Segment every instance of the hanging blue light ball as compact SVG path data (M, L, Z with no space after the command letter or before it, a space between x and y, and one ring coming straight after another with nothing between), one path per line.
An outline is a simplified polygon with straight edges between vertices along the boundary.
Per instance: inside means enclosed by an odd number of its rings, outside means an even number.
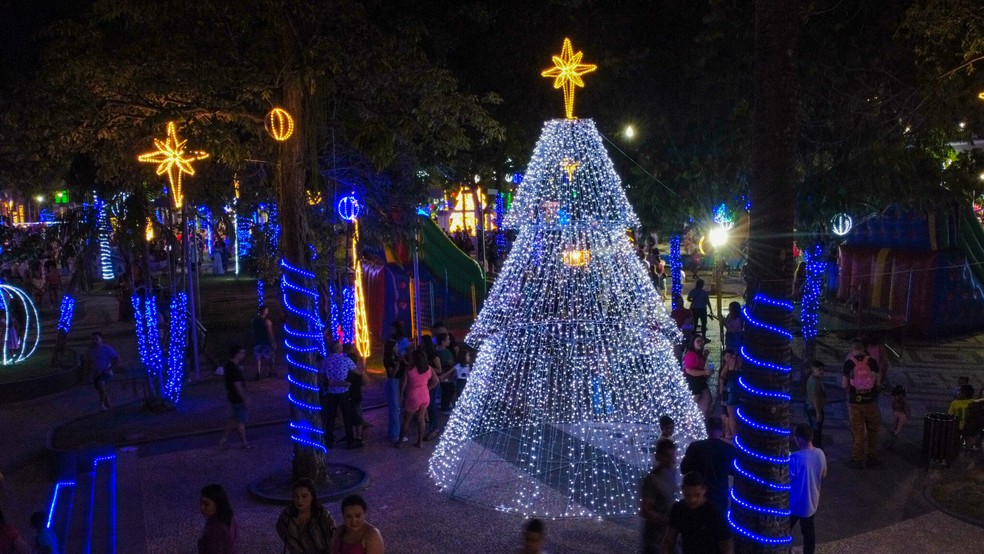
M336 211L341 219L352 222L356 221L361 211L361 205L354 195L348 195L339 200L336 206Z

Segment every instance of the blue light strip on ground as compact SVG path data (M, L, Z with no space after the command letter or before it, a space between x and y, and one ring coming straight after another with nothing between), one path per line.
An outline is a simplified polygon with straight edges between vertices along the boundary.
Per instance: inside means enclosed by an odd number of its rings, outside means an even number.
M74 487L77 484L73 481L63 481L55 483L55 486L50 504L46 527L50 529L52 526L55 512L59 497L59 493L62 488Z
M88 520L88 526L86 536L86 554L91 554L92 548L93 510L95 503L96 484L97 478L96 474L99 464L106 461L113 460L113 466L110 481L110 492L111 496L110 515L111 519L110 526L111 527L110 540L111 552L116 552L116 479L115 464L116 454L106 456L98 457L93 460L92 472L93 474L90 498Z

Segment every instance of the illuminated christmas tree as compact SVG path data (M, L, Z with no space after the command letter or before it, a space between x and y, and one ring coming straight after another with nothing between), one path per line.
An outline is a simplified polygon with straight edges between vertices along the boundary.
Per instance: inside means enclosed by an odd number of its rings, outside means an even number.
M682 338L664 308L625 231L639 225L593 121L573 118L570 103L566 119L547 121L503 228L518 230L516 241L466 342L479 350L473 371L431 459L430 471L438 485L456 497L533 517L587 517L637 514L639 482L650 468L660 415L668 415L676 421L676 437L682 449L691 441L705 436L702 419L673 354L673 344ZM573 78L586 67L565 39L564 53L554 61ZM563 87L572 104L573 92Z

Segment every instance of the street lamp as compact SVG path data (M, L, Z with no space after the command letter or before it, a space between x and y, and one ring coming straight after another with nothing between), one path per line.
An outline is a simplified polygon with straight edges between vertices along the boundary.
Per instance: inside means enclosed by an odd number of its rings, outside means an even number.
M36 195L34 198L37 204L37 221L40 222L41 220L41 207L44 200L44 195Z
M716 309L718 317L719 329L719 336L723 341L724 327L724 319L722 311L722 277L724 262L722 255L723 250L728 241L729 235L729 229L723 225L717 225L709 232L709 239L714 250L715 256L714 280L716 292Z
M630 140L634 138L636 133L634 128L631 124L624 127L623 134L625 138Z

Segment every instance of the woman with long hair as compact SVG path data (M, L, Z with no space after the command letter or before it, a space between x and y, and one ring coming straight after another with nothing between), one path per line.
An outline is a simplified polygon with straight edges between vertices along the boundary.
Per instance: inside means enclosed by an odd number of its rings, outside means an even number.
M303 478L294 483L291 502L281 513L276 524L276 529L284 544L285 552L292 554L326 554L330 547L336 523L326 508L318 502L315 484L310 478Z
M709 412L711 403L711 396L708 384L708 379L712 373L711 369L707 367L707 353L704 349L705 338L698 334L689 341L683 359L684 372L689 389L702 414L706 416Z
M738 433L737 411L739 403L739 385L738 380L741 375L741 359L733 349L728 348L724 351L722 364L719 374L719 394L720 402L724 406L726 418L725 431L727 440L732 438Z
M206 521L203 532L197 544L199 554L238 554L238 527L233 516L233 511L226 492L222 486L217 484L211 484L204 487L200 493L200 510Z
M725 348L734 350L737 353L742 345L745 324L741 309L740 302L733 301L728 304L728 313L723 321L723 325L725 332Z
M407 371L405 389L403 412L403 420L400 439L396 443L397 448L402 446L403 438L407 436L410 419L417 418L418 436L415 446L421 448L425 433L425 419L428 407L431 403L430 391L439 385L437 376L428 362L425 349L419 348L412 353L413 366Z

